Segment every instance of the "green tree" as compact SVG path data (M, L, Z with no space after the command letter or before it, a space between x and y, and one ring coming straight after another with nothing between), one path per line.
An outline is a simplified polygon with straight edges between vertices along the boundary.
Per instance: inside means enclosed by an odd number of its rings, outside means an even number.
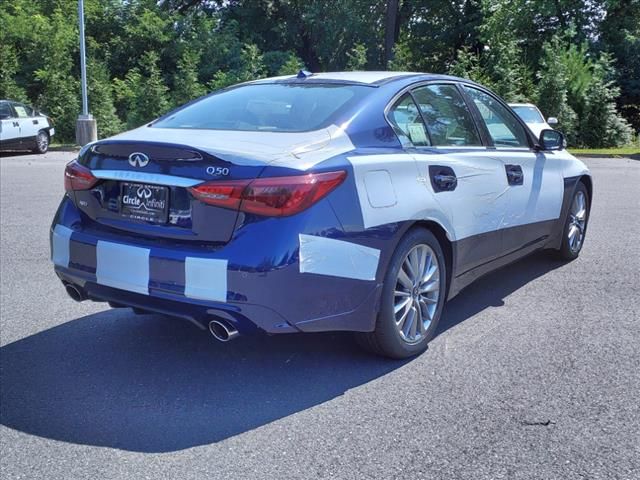
M367 62L367 49L365 45L361 43L357 43L347 54L348 61L346 66L347 70L355 71L360 70L364 70L366 66Z
M18 71L18 58L16 54L15 49L12 45L5 41L4 36L0 32L0 44L2 44L2 48L0 48L0 98L8 98L20 101L27 101L27 97L26 90L15 81L15 76Z
M113 86L107 69L106 64L94 58L90 57L87 64L88 92L88 97L90 100L90 110L96 119L99 138L104 138L117 134L123 130L124 124L117 115L114 100Z
M201 96L206 93L205 87L199 82L198 75L198 65L201 53L187 48L186 48L177 65L177 69L174 78L173 101L175 105L181 105Z
M75 138L75 123L80 110L80 84L74 68L73 58L77 58L76 40L78 35L74 23L68 21L67 13L60 9L56 9L50 16L50 20L45 34L46 42L41 43L40 48L43 58L43 65L33 73L38 86L38 94L35 100L35 105L52 117L55 123L57 135L64 140L69 140Z
M158 55L154 52L146 52L140 60L139 67L135 67L127 73L124 80L115 80L114 86L120 104L126 112L126 121L129 128L138 127L160 116L168 111L171 106L168 99L168 88L164 83L158 67Z
M556 36L549 42L545 43L541 60L541 68L538 74L538 95L536 103L545 117L556 117L559 121L559 129L566 135L569 145L576 145L578 141L576 136L577 132L577 117L576 113L569 104L568 93L570 79L568 70L564 62L557 60L563 57L563 48L560 38Z

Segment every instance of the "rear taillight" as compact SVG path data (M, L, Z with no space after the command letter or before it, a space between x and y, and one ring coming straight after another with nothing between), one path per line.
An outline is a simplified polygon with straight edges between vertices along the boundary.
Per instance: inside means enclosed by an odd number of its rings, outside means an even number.
M346 171L315 173L298 176L263 178L252 180L214 181L201 184L189 189L195 198L207 204L227 208L238 209L245 212L268 216L288 216L293 215L308 208L326 195L340 184L346 176Z
M64 182L65 190L69 192L70 191L87 190L93 187L98 182L97 178L93 176L90 169L78 163L76 159L66 165L64 176Z

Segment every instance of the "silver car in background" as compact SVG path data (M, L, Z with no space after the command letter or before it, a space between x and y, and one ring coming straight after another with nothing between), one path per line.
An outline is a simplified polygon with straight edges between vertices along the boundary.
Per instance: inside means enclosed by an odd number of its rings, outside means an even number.
M558 123L558 119L555 117L550 117L545 121L544 117L536 105L529 103L509 103L509 105L513 110L527 125L537 138L544 129L553 129Z

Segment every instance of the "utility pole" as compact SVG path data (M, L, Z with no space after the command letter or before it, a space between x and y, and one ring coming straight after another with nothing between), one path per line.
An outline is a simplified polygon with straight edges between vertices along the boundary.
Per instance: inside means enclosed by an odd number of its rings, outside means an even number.
M76 143L82 146L97 140L97 126L96 121L89 112L88 107L86 68L85 38L84 29L84 4L83 0L78 0L79 34L80 32L80 57L81 75L82 97L82 112L78 117L76 127Z

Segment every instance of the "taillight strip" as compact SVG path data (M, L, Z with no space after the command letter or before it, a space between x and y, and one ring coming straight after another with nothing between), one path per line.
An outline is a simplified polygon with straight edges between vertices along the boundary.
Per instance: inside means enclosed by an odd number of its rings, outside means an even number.
M308 173L307 174L281 177L260 177L255 179L233 180L219 180L206 182L189 189L192 195L203 203L223 208L236 209L248 213L265 216L280 217L294 215L310 207L327 195L344 181L347 175L345 170Z
M126 170L91 170L92 174L97 178L101 179L114 180L131 181L169 186L174 186L188 188L205 182L205 180L171 175L132 171Z

